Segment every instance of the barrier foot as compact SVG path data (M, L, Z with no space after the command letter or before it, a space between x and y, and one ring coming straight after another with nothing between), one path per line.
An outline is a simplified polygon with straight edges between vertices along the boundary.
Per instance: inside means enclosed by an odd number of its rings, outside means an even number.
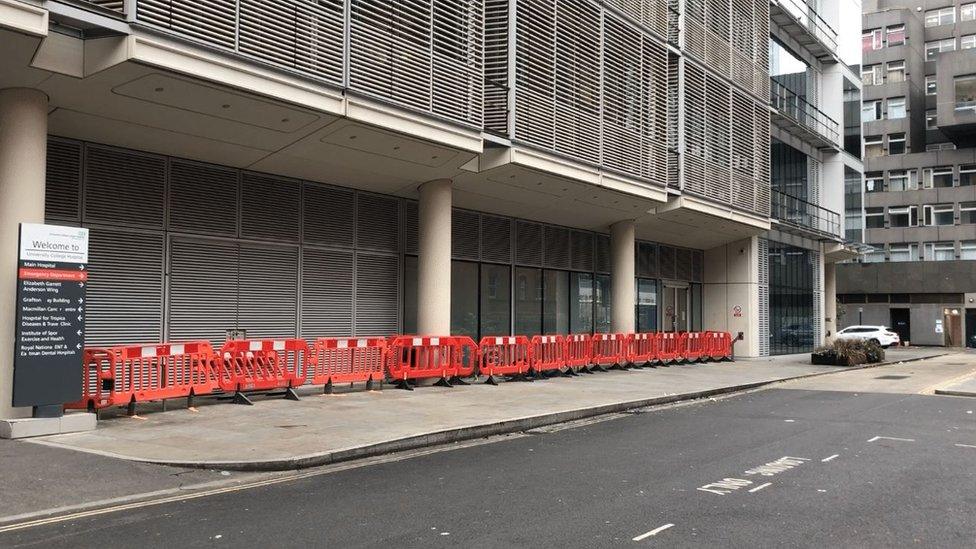
M593 368L590 366L584 366L580 368L579 373L592 374L594 374Z
M443 377L438 380L438 381L434 383L434 387L435 386L445 387L450 388L454 386L451 383L447 378Z
M579 377L579 373L575 370L572 368L567 368L566 371L562 372L562 376L565 377Z
M167 410L167 399L163 399L162 401L161 399L161 410L162 412L166 412Z
M194 406L194 398L195 396L192 390L191 391L187 397L187 408L193 408Z
M410 391L414 390L412 386L407 382L404 378L403 380L399 380L394 383L395 388Z
M518 382L533 382L534 380L526 376L525 374L519 373L509 378L509 381Z
M591 366L591 372L589 373L593 373L593 371L606 372L610 371L609 370L603 366L598 364L595 364Z
M127 415L130 416L135 416L136 414L136 402L134 398L129 402L129 403L127 407Z
M285 390L284 396L285 400L300 401L299 397L292 387L290 387Z
M628 365L624 363L615 363L608 369L613 370L618 370L625 371L629 369Z
M367 391L373 390L373 380L371 376L367 381L365 387Z
M235 404L246 405L253 406L253 402L245 395L239 391L234 394L232 402Z
M334 390L334 388L333 383L331 379L329 379L323 388L323 394L333 394Z
M493 375L488 375L484 383L488 385L497 386L498 384L497 380L495 379Z
M453 386L454 385L471 385L466 381L459 376L455 376L449 379L449 383Z

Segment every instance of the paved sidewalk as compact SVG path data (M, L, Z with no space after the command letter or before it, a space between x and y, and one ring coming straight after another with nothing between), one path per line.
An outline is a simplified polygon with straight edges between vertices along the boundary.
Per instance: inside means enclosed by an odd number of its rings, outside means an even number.
M515 431L656 404L703 397L746 389L792 378L849 370L841 367L809 365L809 354L784 357L618 371L526 383L502 383L498 388L481 384L451 388L421 387L411 393L387 387L381 391L357 391L322 396L317 388L303 389L300 403L279 398L258 400L253 407L228 404L200 406L197 410L176 409L163 413L149 413L136 418L121 417L100 421L97 431L39 438L32 442L133 460L179 466L233 470L282 470L320 465L344 460ZM946 349L889 350L888 363L946 354Z

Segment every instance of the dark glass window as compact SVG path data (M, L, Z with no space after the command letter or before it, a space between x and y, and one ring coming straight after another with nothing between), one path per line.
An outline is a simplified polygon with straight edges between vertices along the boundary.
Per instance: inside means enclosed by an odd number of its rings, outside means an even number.
M510 321L511 299L510 286L511 282L510 267L505 265L481 264L480 323L480 337L496 335L508 335L510 331Z
M809 250L769 241L769 300L770 354L787 354L809 352L814 348L814 323L817 319L813 318L813 282L814 268L812 255Z
M544 274L543 332L547 334L567 334L569 330L570 307L569 278L569 272L565 271L546 270Z
M479 326L478 295L479 285L478 264L470 262L452 261L451 282L451 335L463 335L477 339Z
M588 273L570 273L570 333L591 333L593 328L593 310L594 298L593 275Z
M531 336L542 333L542 288L543 282L542 269L518 267L515 272L515 334Z
M648 332L657 331L658 304L658 286L656 280L640 278L636 282L637 299L636 306L636 328L638 332Z
M611 279L609 275L596 275L595 279L594 322L594 333L608 333L611 329Z

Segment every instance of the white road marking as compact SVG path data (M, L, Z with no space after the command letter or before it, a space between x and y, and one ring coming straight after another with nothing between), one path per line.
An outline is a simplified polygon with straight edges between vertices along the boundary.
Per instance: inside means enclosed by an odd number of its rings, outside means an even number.
M976 445L960 444L958 443L954 445L958 447L972 448L976 448Z
M632 538L632 541L637 542L641 541L649 537L654 536L659 533L674 526L673 522L668 524L664 525L645 533L638 536Z
M787 419L783 421L785 422L789 422L791 423L796 421L792 419Z
M828 457L821 460L821 461L825 463L831 461L836 458L839 457L839 454L835 454Z
M751 493L757 492L771 485L771 481L766 483L762 484L755 487L747 491Z
M894 437L879 436L875 436L866 442L872 442L883 439L889 440L909 442L915 442L915 439L902 438Z

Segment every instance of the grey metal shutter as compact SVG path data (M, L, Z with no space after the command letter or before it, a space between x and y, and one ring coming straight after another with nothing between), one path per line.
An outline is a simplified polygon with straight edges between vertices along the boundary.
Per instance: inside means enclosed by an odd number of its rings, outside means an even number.
M356 247L368 249L387 251L398 251L399 205L395 198L367 193L357 193L357 224Z
M542 266L542 225L525 221L518 220L516 223L516 263L521 265Z
M302 251L301 336L309 339L327 336L353 336L354 259L352 251L338 250L328 250L306 247Z
M555 71L556 56L555 43L556 21L556 2L552 0L517 1L516 54L515 139L526 141L550 149L555 146L554 131L554 108L556 92Z
M45 218L49 221L61 220L75 222L80 222L81 157L82 147L80 142L51 138L48 142L46 169L45 209Z
M482 214L481 219L481 238L482 242L481 251L483 260L505 263L512 263L512 220L508 218Z
M224 236L236 236L238 215L238 170L188 161L172 160L170 164L169 205L169 230L173 231Z
M149 233L95 227L90 229L90 238L87 292L85 312L86 345L91 346L159 342L162 335L164 247L163 234Z
M593 262L594 254L594 234L583 231L572 231L570 236L571 248L571 255L572 263L571 268L575 270L591 272L594 268Z
M300 232L301 200L301 189L298 181L245 172L242 177L241 238L273 239L279 241L298 242Z
M703 282L704 268L704 258L702 250L695 250L693 253L693 273L692 280L696 282Z
M351 190L325 186L307 182L304 186L303 209L304 213L303 218L304 227L303 232L303 242L335 246L350 247L354 246L354 230L355 192Z
M693 279L693 263L692 252L690 249L678 248L676 251L676 278L681 280L690 281Z
M675 248L668 246L661 246L659 249L659 267L660 277L666 279L674 279L677 277L676 262L676 252Z
M398 294L400 271L398 257L356 253L356 301L355 336L388 336L398 332Z
M759 356L768 356L770 343L769 292L769 240L761 238L758 241L758 304Z
M451 239L452 257L462 259L479 260L481 256L480 251L480 215L476 212L466 210L452 209L452 224Z
M432 111L443 116L476 124L481 124L483 112L482 106L483 66L484 0L436 0L430 3L433 14L431 87L432 91Z
M659 276L658 259L658 245L650 242L640 242L637 246L638 253L637 262L637 272L639 277L656 278Z
M195 0L140 0L137 4L137 19L211 44L231 49L235 48L235 37L236 3L232 0L211 0L202 2Z
M166 163L165 157L95 145L85 145L86 162L85 175L85 222L119 225L129 225L162 229L164 221L164 194Z
M226 330L237 328L238 277L239 269L239 245L232 241L193 239L172 236L170 244L168 315L167 338L172 341L182 341L198 339L210 340L215 346L222 345L226 335Z
M547 267L561 269L570 269L570 232L568 228L546 225L544 229L544 266Z
M611 270L610 247L610 238L608 235L598 234L596 235L595 250L595 271L601 273L609 273Z
M404 239L404 253L409 254L415 254L419 253L419 218L418 203L414 201L406 201L403 203L404 219L403 223Z
M247 330L248 337L297 337L298 301L298 248L287 246L269 246L242 244L240 250L240 261L238 315L238 326Z

